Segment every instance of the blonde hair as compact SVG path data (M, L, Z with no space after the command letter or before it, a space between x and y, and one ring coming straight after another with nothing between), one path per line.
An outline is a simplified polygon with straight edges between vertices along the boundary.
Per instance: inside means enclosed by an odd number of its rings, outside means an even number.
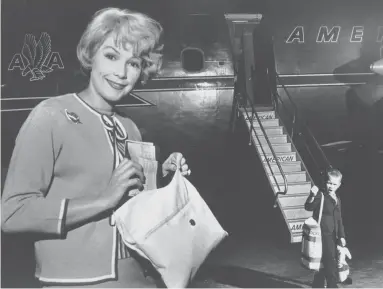
M342 179L342 177L343 177L341 172L337 169L333 168L329 168L331 169L328 169L326 173L327 173L327 178L332 177L334 177Z
M112 8L107 8L99 10L95 13L91 21L84 32L77 46L77 56L83 68L87 70L91 69L93 57L97 51L107 38L111 35L115 35L115 46L125 46L127 42L133 46L135 56L140 57L143 61L141 77L141 82L145 83L149 78L156 74L161 67L162 61L162 53L163 45L160 44L160 39L163 32L163 29L160 23L146 15L141 13L131 11L126 9Z

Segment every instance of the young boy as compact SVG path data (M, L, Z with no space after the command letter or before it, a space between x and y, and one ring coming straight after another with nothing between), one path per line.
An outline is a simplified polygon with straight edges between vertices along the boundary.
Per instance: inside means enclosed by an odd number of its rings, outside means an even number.
M337 197L336 192L341 185L342 175L339 170L331 168L327 172L326 184L323 193L324 200L323 205L322 219L320 224L322 233L322 244L323 248L322 253L322 259L323 267L319 272L314 275L313 288L325 288L325 280L327 284L327 288L338 288L337 283L337 276L336 245L346 246L345 234L342 220L340 199ZM319 191L318 187L314 185L310 190L310 194L305 204L305 209L309 211L313 211L313 215L314 219L318 220L322 195Z

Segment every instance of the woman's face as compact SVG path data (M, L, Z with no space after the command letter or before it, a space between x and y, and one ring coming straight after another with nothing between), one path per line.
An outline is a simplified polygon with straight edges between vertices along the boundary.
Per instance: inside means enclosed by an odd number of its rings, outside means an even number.
M141 59L133 55L133 47L128 42L124 47L121 45L117 47L115 44L114 37L109 36L94 55L92 65L90 77L90 85L93 91L101 97L107 102L111 104L115 103L119 101L132 90L140 76L141 72L142 63Z

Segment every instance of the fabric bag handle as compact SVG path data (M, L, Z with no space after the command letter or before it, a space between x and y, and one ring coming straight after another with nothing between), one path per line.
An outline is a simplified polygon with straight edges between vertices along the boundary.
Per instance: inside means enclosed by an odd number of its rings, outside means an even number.
M322 215L323 210L324 196L322 192L321 191L321 201L319 215L318 219L318 223L320 226Z

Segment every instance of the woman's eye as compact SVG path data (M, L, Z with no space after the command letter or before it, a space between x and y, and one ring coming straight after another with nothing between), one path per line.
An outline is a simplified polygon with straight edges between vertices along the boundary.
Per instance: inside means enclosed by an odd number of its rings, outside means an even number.
M117 59L115 55L111 54L107 54L104 56L110 60L116 60Z
M135 62L130 62L130 65L135 68L140 68L140 64Z

